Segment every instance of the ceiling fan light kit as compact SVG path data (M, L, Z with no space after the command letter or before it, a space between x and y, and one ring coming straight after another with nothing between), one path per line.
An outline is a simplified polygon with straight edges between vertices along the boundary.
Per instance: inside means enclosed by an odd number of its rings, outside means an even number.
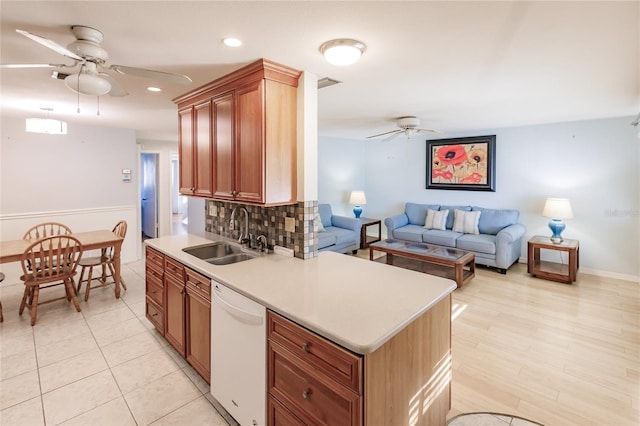
M338 66L346 66L351 65L357 62L361 56L366 50L366 45L358 40L352 39L335 39L323 43L320 47L320 51L329 63Z
M442 132L437 130L417 128L420 124L420 119L414 116L404 116L402 117L398 117L396 124L399 129L394 130L374 135L368 136L367 139L374 138L381 136L390 135L381 140L384 142L391 140L400 134L404 134L409 140L414 133L432 133L445 134Z

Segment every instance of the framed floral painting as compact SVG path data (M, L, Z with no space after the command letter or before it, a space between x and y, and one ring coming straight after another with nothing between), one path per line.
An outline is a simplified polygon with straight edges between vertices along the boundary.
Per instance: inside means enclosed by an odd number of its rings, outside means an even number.
M426 161L426 189L458 190L495 191L495 151L496 135L432 140L427 140Z

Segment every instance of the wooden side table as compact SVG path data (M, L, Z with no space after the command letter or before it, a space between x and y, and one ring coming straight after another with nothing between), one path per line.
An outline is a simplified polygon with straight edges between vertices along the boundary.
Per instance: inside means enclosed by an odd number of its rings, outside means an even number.
M359 218L362 223L360 248L367 248L371 243L376 242L381 240L381 220L377 219L361 217ZM368 227L377 225L378 227L377 237L375 236L368 236L367 231Z
M565 239L561 244L552 243L549 237L537 236L533 236L528 242L528 273L537 277L570 284L576 281L577 271L579 267L579 240ZM566 264L541 260L541 250L548 250L568 253L568 263Z

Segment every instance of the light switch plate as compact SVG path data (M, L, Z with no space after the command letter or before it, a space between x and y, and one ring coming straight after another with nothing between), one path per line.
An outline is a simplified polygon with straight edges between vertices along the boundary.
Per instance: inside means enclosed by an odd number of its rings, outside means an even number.
M216 216L217 214L217 206L213 204L210 204L209 207L209 216Z
M285 231L290 232L295 232L295 219L290 217L285 217Z

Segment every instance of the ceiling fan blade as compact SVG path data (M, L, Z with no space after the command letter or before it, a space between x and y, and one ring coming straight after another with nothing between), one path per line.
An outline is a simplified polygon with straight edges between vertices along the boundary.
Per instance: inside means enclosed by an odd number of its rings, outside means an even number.
M192 81L188 76L145 69L118 65L111 65L109 68L123 75L132 75L140 77L144 77L154 79L165 80L184 85L190 84Z
M445 135L445 133L441 131L437 130L429 129L416 129L414 130L418 133L434 133L441 134Z
M16 32L52 50L62 55L78 61L83 61L83 58L77 55L66 48L50 40L32 33L22 30L16 28Z
M403 130L399 130L397 129L395 130L389 131L387 132L365 137L368 139L373 138L390 134L395 133L401 132Z
M111 90L107 93L111 96L116 97L123 97L129 95L129 93L119 82L109 75L105 73L99 73L98 75L102 78L107 81L111 84Z
M404 131L402 130L398 130L393 134L381 140L382 142L386 142L391 140L398 136L400 134L404 133Z

